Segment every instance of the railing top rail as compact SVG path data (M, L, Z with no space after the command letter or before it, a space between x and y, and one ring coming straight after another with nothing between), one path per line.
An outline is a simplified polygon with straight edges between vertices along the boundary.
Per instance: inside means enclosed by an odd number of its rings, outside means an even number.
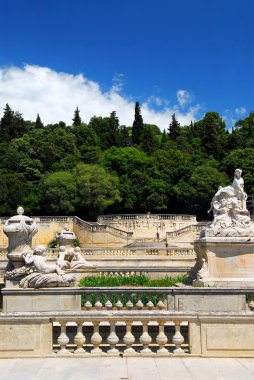
M96 288L92 287L88 288L75 287L69 288L48 288L43 289L43 294L73 294L71 295L89 294L93 293L96 294L114 294L120 294L124 293L129 294L163 294L180 294L189 295L200 294L204 295L219 294L223 294L227 295L234 294L254 294L254 288L226 288L204 287L194 287L190 286L178 287L137 287L100 287ZM13 289L4 288L1 292L5 295L11 294L13 295L17 294L20 296L23 294L31 294L35 295L37 294L41 294L42 290L32 289L21 289L17 288Z
M139 320L142 318L149 318L149 321L156 320L157 322L159 318L164 318L168 321L173 320L189 321L193 320L210 318L210 320L214 319L219 320L217 318L231 320L236 318L239 319L253 318L253 312L248 310L244 311L208 312L183 311L165 310L156 310L156 314L153 310L110 310L110 312L106 310L82 310L80 311L63 311L19 312L0 312L0 320L6 321L7 317L9 321L18 319L19 320L45 321L49 320L53 322L57 320L59 321L64 320L69 322L74 321L74 322L80 319L84 322L92 319L96 319L100 322L104 320L107 321L110 319L115 318L119 321L133 320Z
M185 214L112 214L108 215L100 215L96 218L103 220L118 219L128 219L143 218L147 219L150 218L167 219L172 217L176 218L175 217L187 219L196 219L196 217L195 215Z

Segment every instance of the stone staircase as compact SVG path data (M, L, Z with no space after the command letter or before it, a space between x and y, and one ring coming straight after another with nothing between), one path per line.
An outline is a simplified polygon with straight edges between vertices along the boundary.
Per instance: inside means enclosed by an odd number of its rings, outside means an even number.
M124 239L131 239L133 234L133 232L129 232L121 229L110 226L106 224L101 224L97 222L88 222L76 216L74 216L73 223L75 227L75 224L79 225L81 228L86 230L92 233L101 232L101 231L107 233L108 233L114 236L123 238Z

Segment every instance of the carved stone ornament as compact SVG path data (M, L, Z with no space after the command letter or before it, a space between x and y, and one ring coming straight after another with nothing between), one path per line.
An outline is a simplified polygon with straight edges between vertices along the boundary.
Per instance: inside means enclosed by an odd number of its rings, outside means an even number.
M94 265L88 262L82 257L80 248L79 247L67 249L66 248L65 246L60 246L59 249L57 264L61 269L71 269L76 270L81 269L92 268L95 266Z
M25 265L19 268L9 271L7 270L5 274L5 280L20 280L20 287L27 288L35 288L63 286L69 286L74 282L76 278L74 274L65 274L60 267L56 264L48 264L43 256L45 250L45 246L38 246L32 251L30 250L26 252L23 252L22 256Z
M213 212L213 221L206 228L201 231L200 238L205 237L245 237L254 236L254 225L251 220L249 212L246 207L247 194L244 191L244 181L241 175L243 170L239 169L236 169L234 175L234 179L231 185L224 187L220 186L218 189L211 202L211 206L207 213Z

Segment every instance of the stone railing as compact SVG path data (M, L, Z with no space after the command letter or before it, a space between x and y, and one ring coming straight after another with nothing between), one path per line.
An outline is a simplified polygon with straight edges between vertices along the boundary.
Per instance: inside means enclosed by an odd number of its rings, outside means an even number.
M34 218L37 222L37 218L41 223L46 223L55 222L66 223L70 221L72 222L73 221L73 217L59 216L41 216L37 217L34 217Z
M174 231L166 232L166 237L168 238L180 236L185 234L191 231L201 232L200 231L209 223L207 222L203 222L205 223L201 223L187 226L180 229Z
M75 216L73 221L75 222L73 223L78 225L82 228L90 232L99 232L104 231L102 232L107 232L115 236L121 237L127 240L131 238L134 232L130 232L113 227L106 224L96 223L98 222L90 223L88 222L83 220L78 217Z
M173 357L177 355L213 357L254 357L253 320L254 313L249 311L237 312L173 312L162 310L140 310L135 311L125 310L84 310L86 311L43 312L0 313L1 344L0 357L60 357L126 356L130 355L137 356L162 356Z
M105 355L110 356L143 355L155 355L161 356L174 354L189 355L188 332L188 317L166 312L142 311L138 312L126 311L113 311L110 313L103 311L93 313L89 312L77 313L74 315L55 315L52 319L54 335L53 346L53 350L58 356L83 355Z
M224 288L137 288L83 288L21 289L3 289L4 304L10 310L0 313L0 329L1 333L0 350L0 357L17 357L34 356L41 357L110 356L147 355L158 356L191 355L211 357L217 356L232 357L254 357L254 339L253 322L254 312L246 308L246 294L254 294L254 289ZM78 302L68 302L82 296L86 297L83 310L78 309ZM16 311L15 307L37 307L40 311Z
M183 256L192 257L196 258L196 253L194 249L182 248L176 248L172 249L168 249L167 251L167 255L172 257L176 257Z
M96 255L109 257L112 256L138 256L136 257L143 256L160 256L160 250L163 254L165 250L167 256L175 257L180 256L186 256L188 257L193 256L197 257L194 249L186 248L173 248L167 247L158 249L150 248L149 249L143 248L130 248L118 247L114 248L108 247L110 248L98 247L89 247L87 248L81 248L81 252L83 257ZM57 256L58 252L58 247L53 249L47 249L46 256L51 257ZM7 254L7 249L0 249L0 256L3 256Z
M113 214L111 215L102 215L98 216L98 222L102 224L114 221L127 220L136 220L145 219L145 220L149 219L166 220L193 220L194 223L196 220L196 216L192 215L187 215L181 214L183 215L177 214Z

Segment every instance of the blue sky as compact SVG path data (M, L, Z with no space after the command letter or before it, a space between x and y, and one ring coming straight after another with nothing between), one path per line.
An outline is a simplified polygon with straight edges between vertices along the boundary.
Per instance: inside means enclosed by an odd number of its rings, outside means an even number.
M0 24L0 105L1 109L6 102L23 113L24 117L34 119L38 111L46 122L62 120L70 122L75 107L80 106L81 115L86 123L93 114L105 116L111 111L116 109L121 123L130 124L133 117L133 104L137 99L142 105L142 113L146 122L156 122L162 129L167 127L174 111L181 122L186 124L192 119L199 119L206 111L217 111L224 117L230 127L234 121L246 116L254 107L254 30L252 20L254 12L254 0L180 0L176 1L166 0L95 0L91 1L83 0L42 0L0 0L1 7Z

